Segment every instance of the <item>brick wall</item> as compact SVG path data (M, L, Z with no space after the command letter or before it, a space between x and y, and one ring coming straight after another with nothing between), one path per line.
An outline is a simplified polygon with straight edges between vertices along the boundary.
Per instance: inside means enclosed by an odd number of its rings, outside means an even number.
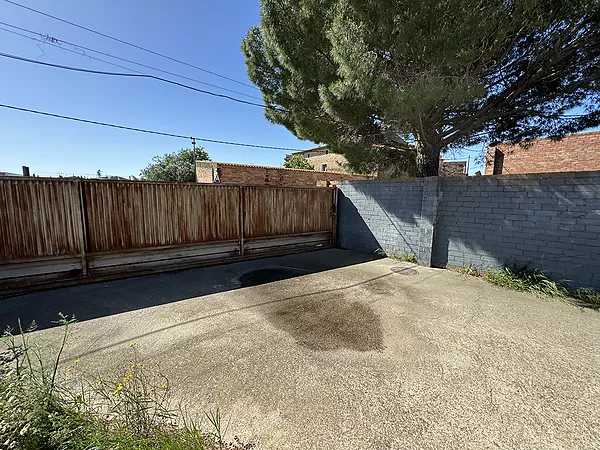
M560 141L553 141L549 139L539 139L532 141L529 146L523 147L503 144L496 146L488 147L485 174L512 174L600 170L600 132L572 134Z
M330 184L336 184L343 180L358 180L365 179L368 177L342 173L280 168L275 167L259 166L214 162L197 162L197 172L198 182L207 183L213 183L212 173L218 174L221 184L269 185L292 186L326 186Z
M481 270L491 266L499 267L505 264L527 265L531 269L539 269L555 280L569 280L575 286L588 286L600 288L600 172L561 173L483 177L432 178L392 182L361 181L341 184L338 223L338 241L342 247L372 253L378 248L412 252L417 255L420 263L426 265L430 260L434 266L462 267L471 264Z

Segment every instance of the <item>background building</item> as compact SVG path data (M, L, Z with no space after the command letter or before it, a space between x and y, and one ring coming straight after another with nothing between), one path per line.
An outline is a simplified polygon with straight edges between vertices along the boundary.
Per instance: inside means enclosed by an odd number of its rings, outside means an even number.
M568 135L559 141L554 141L548 138L536 139L523 146L517 145L501 144L488 147L487 151L485 171L485 175L500 174L516 174L554 172L589 171L600 170L600 132L591 132Z
M346 158L341 154L330 152L327 146L322 146L315 148L306 150L286 155L285 160L287 161L294 156L299 155L303 156L313 167L317 171L323 171L346 172L348 162ZM440 158L439 176L466 176L468 173L468 161L445 161ZM396 167L382 167L375 176L379 178L397 178L398 171Z
M198 161L196 167L197 179L198 183L212 183L258 185L299 186L328 186L344 180L364 180L370 177L359 175L352 175L345 173L326 171L319 171L239 164L207 161Z

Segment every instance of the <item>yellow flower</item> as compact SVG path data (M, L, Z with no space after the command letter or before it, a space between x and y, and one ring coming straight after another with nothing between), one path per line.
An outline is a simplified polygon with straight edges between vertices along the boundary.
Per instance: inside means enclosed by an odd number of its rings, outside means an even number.
M164 383L161 385L161 389L166 389L167 387L166 383Z
M66 373L70 373L72 370L72 368L68 368L67 370L66 368Z
M74 362L74 364L77 364L81 361L79 359L75 359Z
M115 395L116 395L123 389L123 385L121 384L122 383L118 384L114 392L112 393Z
M132 374L128 374L127 376L123 378L123 382L125 382L130 381L133 377L133 375Z
M136 345L135 342L131 342L129 346L132 348Z
M98 380L97 385L100 386L103 384L101 380Z
M131 364L130 368L133 369L137 368L136 367L135 364Z

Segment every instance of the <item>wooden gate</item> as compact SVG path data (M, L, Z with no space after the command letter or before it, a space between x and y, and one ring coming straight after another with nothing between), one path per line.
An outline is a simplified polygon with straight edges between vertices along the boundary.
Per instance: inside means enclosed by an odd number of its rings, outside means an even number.
M88 180L71 180L28 178L0 178L0 294L4 295L47 287L141 274L326 248L335 245L335 213L337 194L335 188L212 185Z

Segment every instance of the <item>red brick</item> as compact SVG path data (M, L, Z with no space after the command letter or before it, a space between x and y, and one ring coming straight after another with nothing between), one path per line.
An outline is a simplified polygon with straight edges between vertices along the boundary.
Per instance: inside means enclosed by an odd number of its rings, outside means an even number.
M198 162L196 170L198 182L203 183L213 183L213 174L218 174L220 182L226 184L267 185L288 186L327 186L343 180L355 180L366 179L370 177L329 171L317 171L261 166L214 162Z
M503 144L488 147L485 170L486 176L494 173L511 174L555 172L582 171L589 171L600 170L600 132L591 132L565 136L563 140L555 142L548 139L539 139L532 141L530 145L523 147L518 145L514 146ZM504 159L496 161L496 151L500 152L500 156ZM496 164L496 172L493 171Z

